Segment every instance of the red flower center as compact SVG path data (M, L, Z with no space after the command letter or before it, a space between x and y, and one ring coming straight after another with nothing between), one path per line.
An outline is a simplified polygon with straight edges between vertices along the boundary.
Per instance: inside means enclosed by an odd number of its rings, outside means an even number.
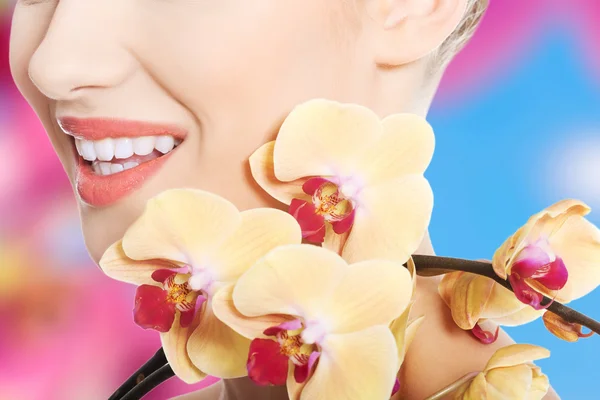
M319 243L323 242L325 234L325 222L331 223L334 232L338 234L342 234L350 230L354 222L355 208L352 200L344 196L340 191L338 185L324 178L316 177L306 181L303 186L303 191L312 196L312 205L310 202L298 199L293 199L291 203L289 212L294 216L301 226L303 234L303 238L310 242Z
M509 277L509 281L514 291L517 298L522 302L531 306L537 310L547 308L551 303L542 305L543 295L534 289L537 287L542 287L552 291L560 290L564 287L568 279L568 272L562 258L549 254L544 243L540 245L536 244L526 246L517 256L511 270Z
M198 295L192 290L187 281L187 276L180 274L173 274L166 279L163 283L163 286L167 293L166 300L167 302L175 304L180 311L184 311L188 310L193 306L191 303L191 298ZM177 283L178 278L180 280L186 280L182 283Z
M319 186L317 190L313 194L313 202L317 214L323 215L328 222L335 222L340 221L347 217L353 210L353 206L351 200L346 198L341 194L337 185L331 182L327 181Z
M320 354L314 344L304 344L301 338L302 324L298 319L265 330L264 334L268 336L274 336L274 340L270 339L255 339L251 343L247 366L249 377L256 383L260 385L281 385L285 384L290 366L294 369L294 379L299 383L306 381ZM291 360L293 367L289 364Z
M185 274L179 274L173 271L164 269L155 271L152 275L152 279L158 283L162 284L161 286L153 285L142 285L137 288L135 299L134 320L138 325L146 329L152 329L162 332L168 332L171 328L178 311L180 314L180 325L184 328L190 325L193 320L197 301L205 302L206 298L198 293L192 290L188 283L189 275Z

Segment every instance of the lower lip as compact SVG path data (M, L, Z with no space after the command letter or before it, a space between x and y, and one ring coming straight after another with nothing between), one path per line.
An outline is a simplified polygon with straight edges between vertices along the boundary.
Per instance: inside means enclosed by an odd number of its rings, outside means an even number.
M97 175L93 170L91 164L85 161L81 156L77 155L78 159L76 182L77 191L82 200L88 204L95 207L105 207L113 204L142 186L144 182L156 173L163 165L173 151L167 154L141 164L133 168L110 175Z

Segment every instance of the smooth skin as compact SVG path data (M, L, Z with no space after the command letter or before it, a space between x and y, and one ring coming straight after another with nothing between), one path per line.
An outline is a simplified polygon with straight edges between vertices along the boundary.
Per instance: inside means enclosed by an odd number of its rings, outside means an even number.
M73 185L75 177L75 162L71 148L71 139L60 130L56 119L64 116L122 118L177 124L189 130L188 137L160 171L138 190L112 206L97 208L78 201L86 247L96 263L110 244L122 237L129 225L139 216L148 199L169 188L192 187L210 191L229 199L241 210L259 207L283 207L255 185L249 174L248 157L264 143L275 138L279 125L296 104L318 97L368 106L382 117L402 111L426 116L444 68L432 68L430 56L451 33L465 14L466 0L62 0L20 0L16 5L12 28L10 62L15 82L40 119ZM421 400L470 371L481 370L495 350L513 342L504 332L494 345L483 345L455 326L448 310L437 293L437 279L419 278L415 316L426 314L426 319L404 362L402 398ZM286 399L285 390L254 387L245 378L229 381L185 398L196 399ZM428 237L418 251L423 254L434 254Z

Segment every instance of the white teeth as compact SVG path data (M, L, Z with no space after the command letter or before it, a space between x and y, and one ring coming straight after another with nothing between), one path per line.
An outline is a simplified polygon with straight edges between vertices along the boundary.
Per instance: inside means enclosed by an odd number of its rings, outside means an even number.
M136 162L127 162L122 166L124 166L124 170L128 170L129 169L134 168L140 164Z
M123 171L124 169L123 165L119 164L110 164L110 172L114 174L115 173L117 173Z
M96 158L96 153L94 144L92 141L75 139L80 142L80 145L78 150L80 155L86 160L89 161L94 161Z
M111 163L104 162L100 162L102 163L99 163L100 169L102 175L109 175L111 172Z
M162 153L165 154L169 152L174 148L175 142L174 138L171 136L160 136L156 138L155 148Z
M131 157L134 153L132 140L128 138L120 138L114 140L115 145L115 149L114 154L117 159L125 159Z
M149 136L145 136L147 137L142 137L133 139L133 147L135 154L140 155L147 155L151 153L154 149L155 143L155 137Z
M75 143L78 154L87 161L93 161L97 160L104 161L110 161L114 158L119 159L126 159L135 155L145 156L153 152L155 148L162 154L168 153L181 143L182 139L174 139L172 136L164 135L162 136L147 136L135 138L106 138L101 140L93 141L77 138L75 138Z
M92 163L92 168L95 174L104 176L109 175L115 174L138 166L140 164L136 162L127 162L123 164L106 162L100 162L96 161Z
M107 138L102 140L94 142L94 146L96 153L97 158L102 161L109 161L113 159L114 155L114 142L112 138Z

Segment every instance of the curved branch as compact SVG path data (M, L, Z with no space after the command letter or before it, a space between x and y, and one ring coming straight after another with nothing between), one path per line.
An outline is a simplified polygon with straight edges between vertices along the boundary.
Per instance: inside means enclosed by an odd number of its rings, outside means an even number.
M463 385L473 380L480 372L472 372L465 375L456 381L441 390L430 396L424 400L441 400L447 395L455 391Z
M176 375L169 364L166 364L150 375L121 398L121 400L138 400L165 381Z
M509 282L497 276L489 262L475 261L446 257L419 255L412 255L417 269L417 274L427 276L439 275L454 271L462 271L476 274L488 277L512 292L513 290ZM552 302L552 300L544 295L542 305L552 303L547 309L563 318L566 322L579 324L586 327L595 333L600 334L600 323L591 318L568 307L558 302Z
M119 400L143 381L150 375L156 371L161 367L167 364L167 360L162 346L154 355L122 384L109 398L109 400Z

